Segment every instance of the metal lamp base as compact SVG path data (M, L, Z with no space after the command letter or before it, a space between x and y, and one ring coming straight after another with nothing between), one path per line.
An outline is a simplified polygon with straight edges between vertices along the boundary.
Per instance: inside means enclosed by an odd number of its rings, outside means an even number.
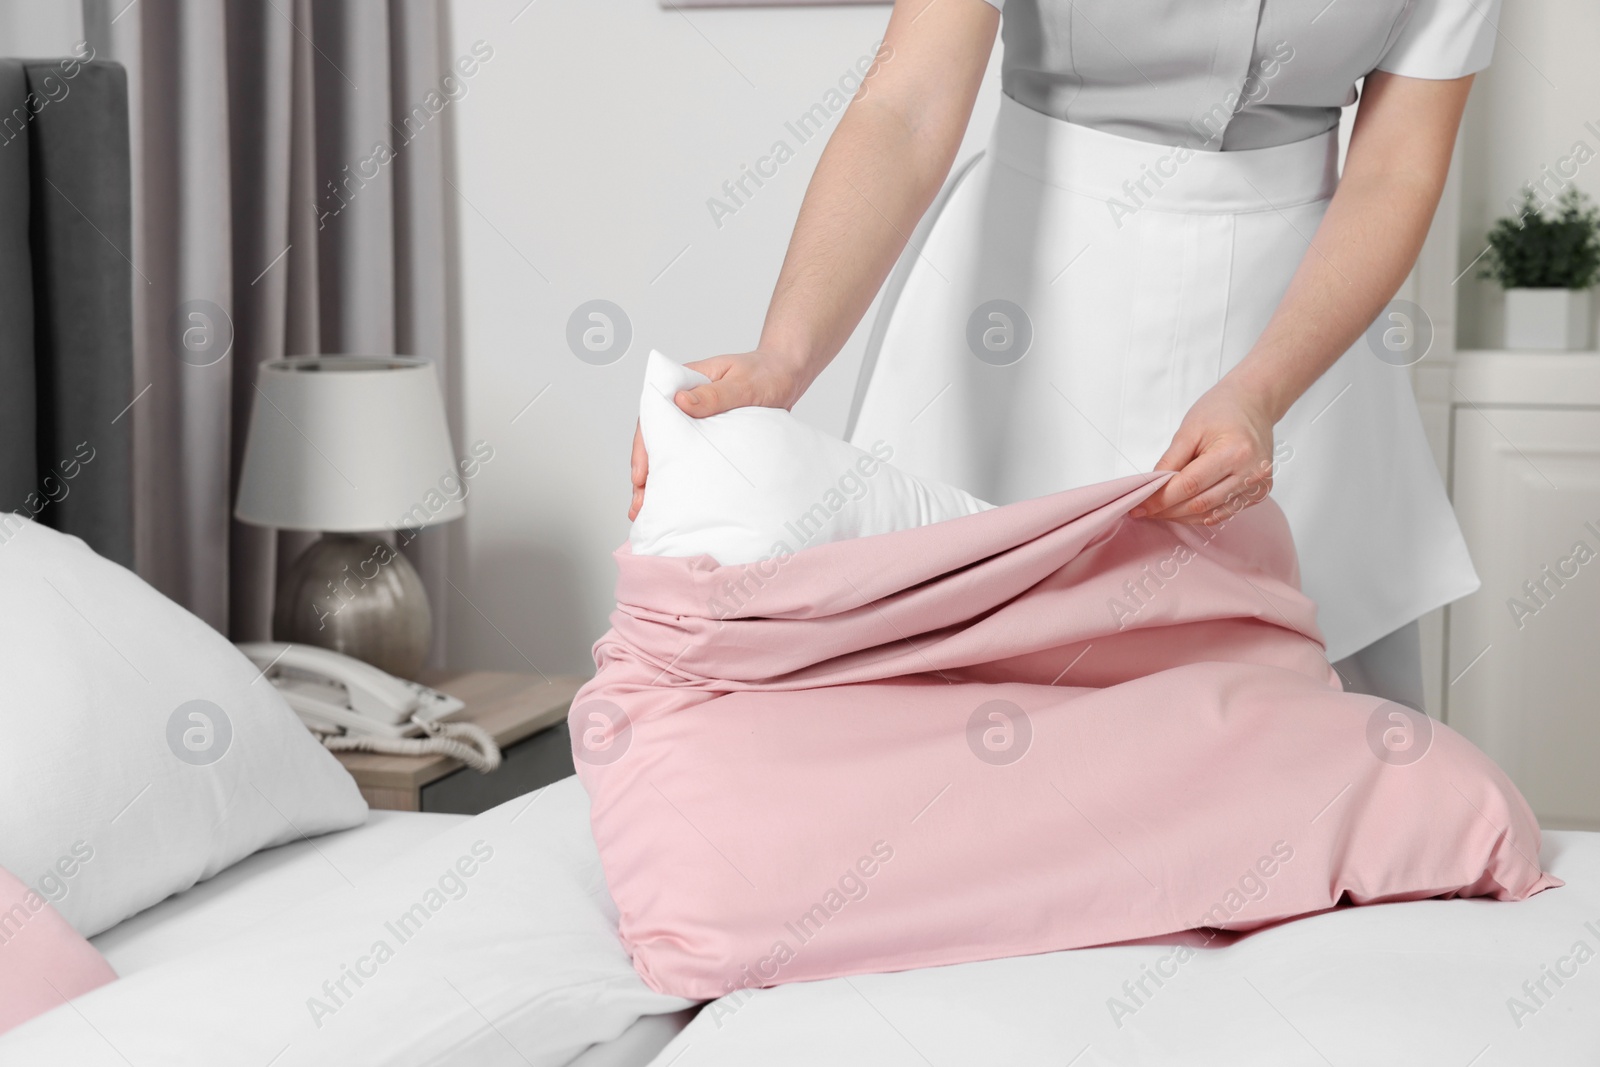
M358 534L328 533L312 544L279 576L273 623L273 640L315 645L353 656L400 678L416 679L423 669L431 640L431 611L424 586L415 568L396 548L382 539Z

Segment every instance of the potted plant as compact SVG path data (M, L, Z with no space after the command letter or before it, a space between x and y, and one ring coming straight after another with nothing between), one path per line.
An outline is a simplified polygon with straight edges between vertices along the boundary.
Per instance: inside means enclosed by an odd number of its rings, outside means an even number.
M1569 187L1556 201L1552 212L1530 190L1525 190L1520 216L1497 219L1488 236L1489 247L1482 276L1497 281L1506 291L1505 320L1505 347L1515 349L1588 349L1592 313L1591 288L1600 278L1600 213L1576 187Z

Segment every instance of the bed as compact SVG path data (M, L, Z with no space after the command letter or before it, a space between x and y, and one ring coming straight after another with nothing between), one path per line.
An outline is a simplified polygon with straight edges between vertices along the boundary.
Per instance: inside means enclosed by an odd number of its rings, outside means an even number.
M66 932L116 970L0 1035L0 1064L66 1063L78 1067L369 1064L391 1067L593 1067L840 1064L1267 1065L1600 1064L1600 833L1549 832L1541 840L1529 814L1516 834L1481 812L1485 854L1512 850L1539 878L1522 899L1455 898L1331 907L1241 933L1205 928L1099 947L1014 952L941 966L861 967L699 1002L646 981L619 933L621 891L597 844L602 802L574 776L472 817L367 811L349 776L224 637L80 542L29 522L15 525L0 551L0 602L29 608L0 615L0 668L10 687L0 718L13 742L0 747L0 866L54 904ZM1454 853L1444 808L1400 804L1358 784L1345 803L1364 803L1365 826L1337 813L1323 824L1331 854L1351 854L1387 820L1428 831L1401 840ZM997 867L952 920L979 929L1005 882L1031 882L1053 910L1067 877L1095 865L1113 842L1097 828L1086 851L1061 850L1070 867L1054 880ZM681 829L676 853L644 869L666 895L698 875L714 842ZM1391 780L1384 754L1354 730L1360 781ZM630 751L660 778L664 748L637 719ZM990 764L959 728L947 736L966 772L1028 763ZM1230 837L1209 824L1194 828L1196 861L1223 854ZM738 775L706 744L719 774L708 803L725 804ZM746 798L771 788L770 764L745 761ZM1275 902L1293 879L1320 880L1308 859L1263 892ZM1019 522L1016 510L955 518L971 525ZM1385 860L1406 879L1431 868L1404 855ZM984 792L955 792L940 811L969 810ZM771 804L763 806L758 846L771 853ZM1456 892L1464 881L1424 883L1417 896ZM937 889L973 873L944 862ZM12 948L0 905L0 973ZM702 933L725 937L730 916L718 913ZM952 930L922 929L924 941L953 943ZM1128 900L1101 893L1100 908L1128 910ZM1083 539L1090 548L1116 547L1110 532ZM823 842L791 851L813 866ZM634 900L650 897L649 879L632 878ZM1186 603L1201 604L1191 562ZM838 922L816 936L838 939L848 928ZM1035 743L1052 743L1041 714ZM872 900L894 900L880 879ZM1236 775L1213 773L1217 793ZM1187 693L1166 702L1194 710ZM916 860L908 846L894 872Z
M1132 944L788 985L730 995L694 1011L636 986L629 1011L650 1010L566 1061L579 1067L846 1064L898 1065L1037 1064L1418 1065L1575 1064L1600 1062L1600 833L1550 832L1546 834L1542 865L1567 883L1515 905L1481 900L1427 901L1340 909L1242 935L1197 932ZM0 1040L0 1062L26 1062L48 1050L62 1063L123 1063L107 1042L132 1050L142 1035L168 1030L199 1012L228 1014L238 1038L195 1054L150 1058L130 1050L129 1062L252 1062L248 1048L294 1049L277 1062L357 1062L311 1047L259 1005L281 987L270 978L196 990L176 1004L138 987L143 976L183 970L198 954L246 965L265 937L290 936L324 898L332 911L360 890L411 868L407 859L454 835L501 831L514 819L540 841L540 863L580 870L571 852L587 835L587 805L574 779L480 817L373 812L364 826L260 852L214 878L125 921L93 940L124 979ZM492 1013L470 1021L495 1045L444 1053L373 1057L367 1063L547 1063L510 1020ZM177 1046L203 1049L204 1027L193 1026ZM482 968L496 967L492 941L474 953ZM478 918L493 929L501 920L487 911ZM417 1018L416 1034L430 1031L429 1019ZM341 957L328 951L324 970Z
M973 1064L1053 1064L1057 1067L1211 1065L1278 1067L1348 1065L1372 1067L1600 1064L1600 833L1548 832L1543 851L1544 867L1568 883L1513 905L1481 900L1422 901L1336 910L1243 935L1190 934L1141 943L776 987L710 1004L657 1058L658 1067L856 1063L884 1067Z
M307 838L255 853L216 876L131 917L90 940L120 975L125 977L175 959L271 919L295 901L335 889L346 879L359 884L387 859L469 818L465 816L372 810L364 824L348 830Z
M470 816L373 810L361 826L260 851L213 877L114 926L90 941L123 978L181 960L184 956L264 924L269 925L295 903L378 877L385 863L452 828L471 821ZM595 1044L568 1061L572 1067L643 1067L695 1016L698 1007L642 1016L613 1039Z

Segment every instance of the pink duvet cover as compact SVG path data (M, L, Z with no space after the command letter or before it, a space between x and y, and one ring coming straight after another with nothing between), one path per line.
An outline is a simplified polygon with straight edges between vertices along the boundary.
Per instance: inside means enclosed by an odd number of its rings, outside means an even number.
M5 869L0 867L0 1034L118 977L102 955L68 923L46 898ZM58 887L61 883L51 871L46 877Z
M577 695L570 717L577 768L592 798L592 825L635 968L656 991L707 999L744 987L1106 944L1198 927L1245 929L1335 906L1456 895L1518 900L1560 882L1539 869L1540 829L1516 788L1488 758L1449 728L1372 697L1343 693L1327 662L1281 513L1269 501L1212 530L1125 517L1165 476L1139 475L907 531L808 548L761 564L721 567L710 560L615 555L620 569L613 627L594 647L598 675Z

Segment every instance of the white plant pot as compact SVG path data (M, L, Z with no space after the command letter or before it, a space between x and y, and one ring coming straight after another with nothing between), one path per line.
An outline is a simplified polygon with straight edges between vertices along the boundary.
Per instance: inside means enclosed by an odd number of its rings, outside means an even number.
M1580 350L1590 348L1591 291L1554 288L1512 288L1505 290L1504 348L1511 349Z

